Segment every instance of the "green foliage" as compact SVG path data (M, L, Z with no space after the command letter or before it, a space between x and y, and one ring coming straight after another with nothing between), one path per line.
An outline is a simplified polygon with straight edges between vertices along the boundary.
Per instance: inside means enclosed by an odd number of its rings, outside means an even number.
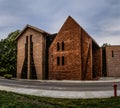
M115 98L113 97L109 98L97 99L60 99L44 97L33 96L18 94L10 92L0 91L0 108L120 108L120 97Z
M12 77L12 75L10 74L4 74L4 77L7 79L11 79Z
M106 43L105 43L101 46L104 48L107 46L112 46L110 44Z
M15 76L16 68L16 48L17 44L15 39L20 32L21 31L17 30L16 31L9 34L7 38L1 40L0 43L0 75L5 75L3 73L13 74L13 76Z

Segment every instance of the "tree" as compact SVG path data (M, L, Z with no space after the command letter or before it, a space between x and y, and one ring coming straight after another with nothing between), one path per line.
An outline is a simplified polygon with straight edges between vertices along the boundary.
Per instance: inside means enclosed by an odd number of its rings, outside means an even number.
M105 42L102 46L102 47L111 46L110 44L106 43Z
M8 74L12 74L15 78L16 76L16 50L17 46L16 48L17 44L16 46L16 40L15 40L17 36L20 32L21 31L17 30L16 31L9 34L7 38L1 40L0 43L0 75Z

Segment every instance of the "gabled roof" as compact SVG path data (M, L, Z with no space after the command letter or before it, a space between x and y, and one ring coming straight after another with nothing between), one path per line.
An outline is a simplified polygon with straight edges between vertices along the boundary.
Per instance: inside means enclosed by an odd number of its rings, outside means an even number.
M68 22L66 21L70 19L75 23L83 30L84 30L84 31L92 40L94 44L95 44L99 47L98 43L85 31L79 24L80 23L78 23L70 16L68 16L67 20L64 22Z
M47 32L36 27L32 26L28 24L27 24L21 32L16 38L16 40L19 39L19 38L24 32L27 28L30 28L36 31L41 33L50 35L51 34Z

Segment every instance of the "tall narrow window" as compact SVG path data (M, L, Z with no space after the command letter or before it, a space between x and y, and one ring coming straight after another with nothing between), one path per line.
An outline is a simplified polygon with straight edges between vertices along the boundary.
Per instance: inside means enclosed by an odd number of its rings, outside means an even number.
M26 36L26 44L28 41L28 36Z
M66 64L65 63L64 56L62 56L62 65Z
M64 42L62 42L62 50L64 50Z
M32 35L30 35L30 50L31 56L33 53L33 44L32 39Z
M30 35L30 39L32 42L32 35Z
M57 57L57 64L59 67L60 63L60 57Z
M57 46L57 51L61 50L60 49L60 45L58 41Z
M25 57L27 60L28 56L27 58L28 54L28 36L26 36L26 40L25 47Z
M114 51L112 49L112 57L114 57Z

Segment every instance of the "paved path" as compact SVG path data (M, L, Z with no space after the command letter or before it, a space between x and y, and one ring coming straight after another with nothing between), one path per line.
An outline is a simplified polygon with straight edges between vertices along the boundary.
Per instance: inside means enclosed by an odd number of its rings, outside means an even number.
M119 97L120 95L120 89L119 87L120 79L107 79L109 80L104 79L97 81L42 81L24 80L12 80L0 79L0 90L12 91L13 92L25 94L40 96L54 97L57 98L102 98L114 96L113 92L113 88L112 87L113 82L117 82L118 86L118 91L117 93ZM96 89L95 91L95 87ZM92 84L92 87L91 86Z
M82 81L41 81L25 80L14 80L0 79L0 85L11 87L21 88L36 89L50 90L65 91L106 91L113 90L113 86L112 88L113 82L109 82L103 81L105 82L95 81L89 81L91 82L87 81L88 82ZM120 89L120 85L118 82L118 89Z

